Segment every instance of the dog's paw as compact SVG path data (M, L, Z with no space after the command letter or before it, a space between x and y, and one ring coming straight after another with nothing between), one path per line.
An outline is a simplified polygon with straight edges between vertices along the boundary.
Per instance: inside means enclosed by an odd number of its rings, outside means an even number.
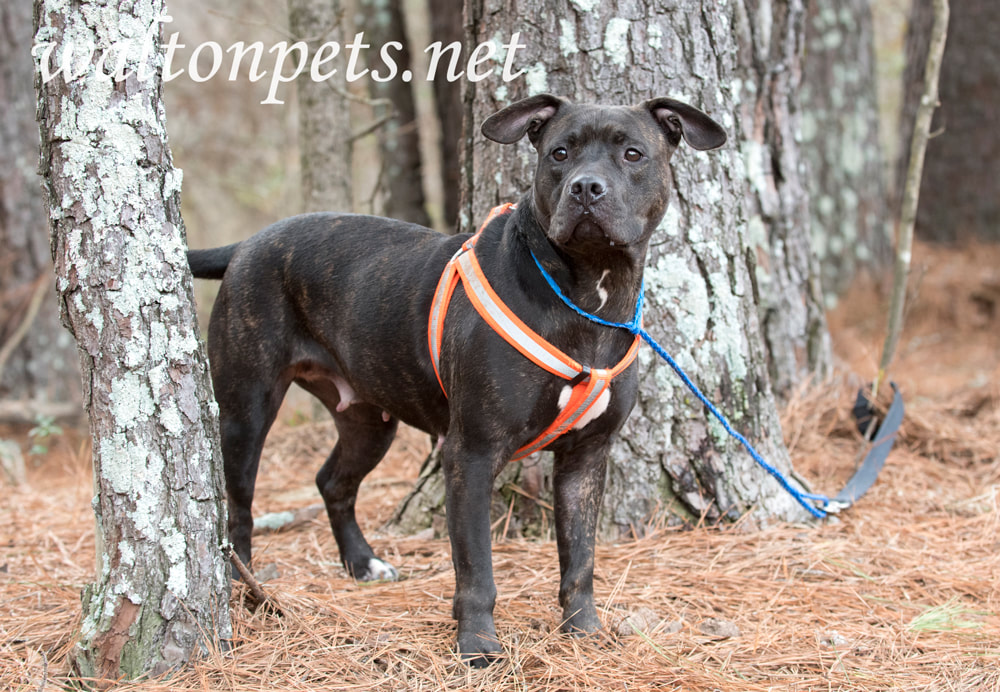
M381 581L396 581L400 578L398 572L392 565L377 558L369 558L367 565L361 570L355 573L355 579L360 582Z
M458 654L463 663L474 668L485 668L503 657L503 650L496 637L481 633L475 635L459 634L458 641Z
M597 615L596 610L591 607L574 611L566 617L561 626L561 631L566 634L577 636L587 636L602 631L602 625L600 620Z

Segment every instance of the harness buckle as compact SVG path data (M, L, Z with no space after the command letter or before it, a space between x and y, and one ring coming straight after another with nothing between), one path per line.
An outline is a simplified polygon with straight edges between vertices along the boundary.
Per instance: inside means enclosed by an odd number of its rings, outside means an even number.
M591 375L591 368L586 365L581 365L582 369L580 373L575 376L569 383L570 387L575 387L589 379Z

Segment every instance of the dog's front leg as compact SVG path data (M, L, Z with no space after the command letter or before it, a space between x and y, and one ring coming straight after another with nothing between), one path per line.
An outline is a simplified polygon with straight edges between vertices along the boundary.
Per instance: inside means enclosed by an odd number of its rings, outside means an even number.
M490 456L469 451L457 437L447 439L443 449L442 462L446 480L446 496L447 518L456 583L453 605L453 616L458 622L458 651L464 661L476 667L485 667L502 651L496 633L493 616L496 592L493 576L489 511L494 470L498 466Z
M559 598L563 611L562 631L575 634L592 633L602 628L594 605L593 586L595 539L597 522L605 485L605 471L609 446L605 441L557 453L554 462L555 517L561 577Z

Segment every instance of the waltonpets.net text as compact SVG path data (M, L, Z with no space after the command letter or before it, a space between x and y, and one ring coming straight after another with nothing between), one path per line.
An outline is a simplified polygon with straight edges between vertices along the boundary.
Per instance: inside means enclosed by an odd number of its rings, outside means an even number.
M347 63L341 78L350 83L367 77L381 83L399 78L409 83L415 76L410 69L401 70L396 58L403 49L401 42L391 41L376 47L366 43L363 30L342 46L338 41L324 42L311 52L308 43L281 41L266 49L261 40L248 44L240 40L224 50L218 42L208 41L193 47L185 67L177 67L178 50L186 48L177 32L172 33L162 48L162 80L168 82L185 75L194 82L205 82L223 73L230 82L244 77L255 83L269 76L268 94L261 104L284 104L278 96L279 87L305 74L315 82L328 81L341 72L331 64L343 53ZM103 49L95 62L95 45L78 45L71 41L38 41L31 51L38 57L42 80L46 83L60 76L68 82L99 73L116 81L122 81L133 75L141 81L149 79L158 64L153 55L154 33L159 31L159 24L172 21L171 16L162 16L143 37L123 40ZM461 43L432 42L424 51L429 57L425 80L430 81L440 78L453 81L463 78L476 82L492 76L502 63L502 80L507 83L524 74L524 70L513 71L516 50L527 47L519 42L520 32L513 32L509 41L498 46L496 41L486 41L475 47L463 62ZM377 51L377 63L370 68L364 67L372 50ZM245 75L241 73L248 58L249 64Z

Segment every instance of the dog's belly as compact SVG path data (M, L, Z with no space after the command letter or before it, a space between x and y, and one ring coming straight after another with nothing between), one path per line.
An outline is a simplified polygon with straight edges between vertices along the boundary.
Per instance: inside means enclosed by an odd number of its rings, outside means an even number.
M436 400L438 391L431 387L414 386L412 374L396 381L400 386L374 387L351 383L378 382L370 373L362 372L341 373L339 369L319 363L315 360L300 360L288 369L288 379L295 382L321 400L333 414L345 413L353 407L368 405L380 410L384 422L394 417L411 426L435 435L444 435L447 427L447 407ZM400 380L407 380L407 384L400 384Z

